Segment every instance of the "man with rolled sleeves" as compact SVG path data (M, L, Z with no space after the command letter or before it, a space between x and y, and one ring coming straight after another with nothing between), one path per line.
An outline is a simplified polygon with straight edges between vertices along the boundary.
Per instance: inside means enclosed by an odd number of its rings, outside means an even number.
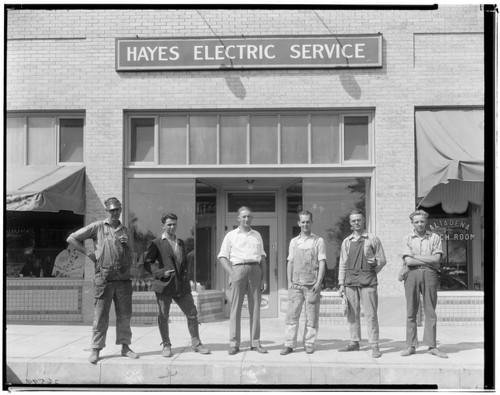
M116 344L122 344L121 355L134 359L140 358L130 347L132 334L130 324L132 312L132 287L130 274L133 258L133 248L129 231L119 220L122 210L122 203L115 197L111 197L104 202L105 208L108 215L106 219L94 222L73 233L68 237L67 242L77 250L86 255L95 263L94 295L95 299L94 310L93 333L89 363L98 363L100 350L105 347L106 337L109 324L109 314L111 303L115 302L116 322ZM95 252L88 252L83 242L88 239L92 239L95 247Z
M360 305L362 299L368 330L368 339L372 349L372 358L378 358L382 356L378 343L379 339L378 306L378 282L377 275L386 264L386 260L381 241L378 237L367 232L365 226L365 218L363 212L358 209L353 209L350 213L349 219L353 233L344 240L341 247L339 270L339 292L341 296L345 294L349 305L349 312L347 318L350 334L350 343L338 351L343 352L358 351L361 337L360 312Z
M230 323L230 347L227 354L232 355L238 353L241 340L241 314L245 293L248 297L248 306L250 317L250 331L251 349L260 353L267 353L266 349L260 345L260 315L261 293L267 289L266 268L266 254L263 247L263 241L261 235L250 227L253 217L251 208L244 206L238 209L238 217L239 227L227 233L223 241L218 258L221 263L230 276L230 295L231 300Z
M436 346L436 339L437 317L435 311L437 303L437 293L439 286L439 277L438 273L442 253L442 244L440 236L427 230L428 213L422 210L418 210L409 215L414 228L412 232L403 238L403 260L409 270L404 285L407 309L406 330L406 342L407 348L400 353L405 357L414 354L418 345L417 328L417 316L420 300L420 294L422 294L424 314L425 318L423 343L428 346L428 353L441 358L448 358L447 354L439 350Z

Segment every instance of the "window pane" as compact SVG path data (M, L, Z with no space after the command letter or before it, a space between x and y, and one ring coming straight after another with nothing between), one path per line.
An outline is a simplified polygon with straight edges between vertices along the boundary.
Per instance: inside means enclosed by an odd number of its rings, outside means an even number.
M276 212L276 199L274 193L248 193L243 192L239 193L228 193L228 212L237 212L238 209L243 206L247 206L251 208L253 212Z
M28 120L28 165L56 165L55 123L55 118L31 117Z
M368 160L368 116L361 116L359 117L344 117L344 160Z
M60 119L60 153L59 162L83 162L83 131L84 119Z
M305 116L283 116L280 118L281 126L281 163L286 164L308 163L308 130L307 117Z
M161 236L163 232L161 220L162 214L168 212L176 214L178 218L177 236L185 241L188 254L193 250L194 241L193 236L195 228L195 179L129 179L129 227L133 236L134 250L137 260L132 273L135 281L152 281L152 276L143 270L144 254L151 240Z
M368 196L367 183L369 179L365 178L307 178L303 180L303 189L304 209L310 211L313 215L314 224L313 232L324 238L327 258L327 265L329 270L333 270L338 267L340 249L343 239L351 233L351 229L349 221L349 212L354 208L359 208L363 210L367 207L366 196ZM333 274L327 272L327 277L337 280L337 273Z
M154 162L154 126L155 122L154 118L133 118L131 121L131 162L139 162L143 161L150 162Z
M251 131L250 142L251 146L250 153L250 160L251 164L277 164L278 150L277 152L278 132L278 116L263 116L253 115L250 119Z
M25 137L24 131L25 129L25 118L7 118L7 145L6 149L7 163L9 165L24 165Z
M340 145L339 120L339 115L313 115L311 118L312 140L312 163L339 163L339 149Z
M162 117L160 120L159 152L160 160L160 164L186 164L186 157L187 153L186 149L187 141L187 117L183 116L170 116L168 117Z
M217 116L190 116L190 164L216 164L217 160Z
M221 164L246 164L247 149L246 151L247 143L247 130L248 116L220 116L220 122L221 160Z

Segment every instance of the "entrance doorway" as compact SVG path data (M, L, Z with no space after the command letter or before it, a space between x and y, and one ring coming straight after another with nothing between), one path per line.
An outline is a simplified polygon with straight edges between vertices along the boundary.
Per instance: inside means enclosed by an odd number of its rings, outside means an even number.
M262 293L261 308L261 317L277 317L278 295L278 281L277 258L277 218L262 217L259 213L253 213L254 217L251 226L252 229L260 233L263 240L264 250L266 253L266 267L267 289ZM236 219L233 214L226 217L226 227L227 231L234 229L238 226ZM248 309L247 296L245 296L242 313L242 317L248 317L249 313ZM229 288L226 292L229 300Z

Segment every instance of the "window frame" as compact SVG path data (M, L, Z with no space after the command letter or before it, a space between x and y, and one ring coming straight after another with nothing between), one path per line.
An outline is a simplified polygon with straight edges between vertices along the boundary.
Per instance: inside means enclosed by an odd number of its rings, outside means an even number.
M53 133L55 134L54 138L55 150L55 157L53 161L53 166L60 166L64 165L71 166L75 165L79 166L85 163L85 149L86 135L85 131L86 123L86 115L82 112L61 113L27 112L17 113L15 112L7 112L7 118L20 118L24 120L23 141L24 145L22 166L36 165L28 163L28 143L29 131L28 118L53 118L55 122ZM61 140L60 135L60 119L83 119L82 161L76 162L64 162L60 161L60 151L61 149L60 144ZM8 162L7 165L11 165Z
M282 168L297 167L313 167L322 168L360 166L374 167L375 133L374 126L375 108L355 110L345 110L325 109L315 110L299 109L295 111L291 109L261 110L199 110L143 111L133 111L125 113L126 137L126 162L125 167L132 168L143 168L147 167L188 169L201 168L264 168L277 166ZM313 138L311 120L311 115L326 115L339 116L339 163L314 163L312 151L313 146L312 142ZM190 154L190 116L215 116L217 121L216 162L212 164L192 164ZM262 164L251 164L251 117L259 115L277 116L278 122L276 131L277 141L276 163ZM307 119L307 163L282 164L282 149L281 145L282 133L281 116L302 115ZM169 117L186 117L186 161L182 164L161 164L160 158L159 141L160 125L163 119ZM247 135L245 143L246 157L244 163L236 164L221 164L221 116L245 116L247 120ZM344 119L348 117L368 117L368 123L368 158L364 160L345 160ZM155 119L154 134L154 156L153 161L131 161L132 151L132 119L151 118Z

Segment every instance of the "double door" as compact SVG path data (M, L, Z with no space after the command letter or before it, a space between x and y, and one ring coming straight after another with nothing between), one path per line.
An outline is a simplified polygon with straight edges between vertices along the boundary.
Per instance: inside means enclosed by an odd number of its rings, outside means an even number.
M264 217L254 213L254 217L251 226L252 229L260 233L262 237L264 246L264 250L267 256L266 259L267 264L265 268L268 288L262 293L261 308L261 317L276 317L278 306L278 280L277 257L277 218L273 217ZM226 217L226 227L227 231L234 229L238 226L237 221L234 214ZM247 296L245 296L242 313L242 317L249 317ZM226 292L227 299L229 297L229 288Z

